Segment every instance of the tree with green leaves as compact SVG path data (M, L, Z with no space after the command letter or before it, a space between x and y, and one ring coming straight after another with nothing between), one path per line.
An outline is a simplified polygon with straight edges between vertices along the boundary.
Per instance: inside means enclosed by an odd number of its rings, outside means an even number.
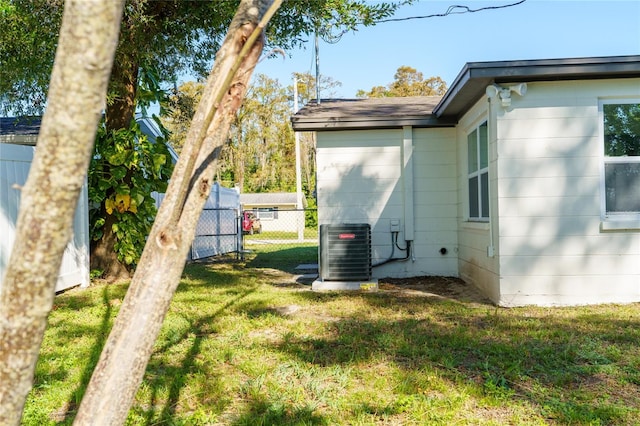
M370 91L359 90L356 95L357 97L364 98L396 97L421 96L443 96L447 89L446 84L440 77L432 77L425 79L422 73L411 67L407 66L400 66L397 70L394 76L394 81L386 86L374 86Z
M283 86L277 81L259 73L253 80L243 104L231 128L229 142L223 149L217 175L218 182L228 187L238 184L243 192L295 191L295 152L294 137L290 123L290 118L293 111L293 85ZM204 86L202 82L189 81L179 86L171 96L166 115L162 117L162 123L171 131L170 142L177 151L186 137L185 130L187 121L193 114L193 109L199 100ZM300 134L302 183L304 193L310 198L315 188L315 141L312 132ZM307 73L294 73L293 77L297 82L299 103L304 104L315 97L315 77ZM323 92L328 93L341 84L330 77L320 76L320 82Z
M169 134L168 141L174 150L179 154L184 144L191 120L195 112L197 105L201 98L205 83L203 80L185 82L173 89L168 97L161 119L162 126L167 129Z
M134 117L140 98L140 85L147 76L155 75L157 87L175 82L181 73L189 72L198 75L205 75L214 59L225 31L239 3L233 0L208 1L192 0L126 0L117 50L104 114L106 135L114 135L123 130L135 133ZM34 113L44 109L49 77L52 66L62 8L62 0L0 0L0 64L0 100L5 110L20 113ZM373 25L377 21L392 14L404 1L385 3L373 3L363 0L297 0L286 2L267 30L267 45L286 49L302 45L310 34L327 32L334 29L355 30L362 25ZM128 276L131 269L126 260L133 260L128 254L118 253L117 247L128 246L119 243L118 229L127 236L126 224L108 211L106 202L131 195L133 177L129 171L119 179L121 166L104 161L102 165L93 168L103 174L99 179L110 180L113 185L105 190L92 226L94 231L91 258L92 268L102 270L106 279L114 280ZM123 216L135 222L136 215L129 211ZM134 151L137 147L135 139L130 145Z

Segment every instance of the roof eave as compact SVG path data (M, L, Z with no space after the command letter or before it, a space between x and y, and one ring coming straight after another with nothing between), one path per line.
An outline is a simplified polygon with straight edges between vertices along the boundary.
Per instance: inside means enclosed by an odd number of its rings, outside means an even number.
M293 129L296 131L332 131L351 130L374 129L388 129L401 128L405 126L409 126L418 128L425 127L447 127L454 126L455 123L444 120L439 120L433 116L417 116L415 117L400 117L396 118L390 117L369 117L365 119L346 118L314 119L295 117L292 120Z
M37 142L37 136L27 135L0 135L0 143L14 144L18 145L22 145L35 146Z
M434 115L439 118L446 117L456 121L473 105L484 95L486 87L493 83L509 83L522 82L619 78L627 78L640 77L640 55L630 56L602 57L556 59L467 63L458 75L441 101L434 109Z

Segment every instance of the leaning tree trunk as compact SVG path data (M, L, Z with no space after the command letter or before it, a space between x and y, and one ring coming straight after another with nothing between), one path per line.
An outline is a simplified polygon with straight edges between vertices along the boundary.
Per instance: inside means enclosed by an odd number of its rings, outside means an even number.
M278 0L243 0L230 25L229 32L218 54L202 98L195 115L184 146L129 289L86 391L74 424L81 425L118 425L124 423L142 379L156 339L174 293L179 283L196 225L211 189L216 160L227 137L231 122L244 97L251 74L262 51L262 29L279 4Z
M27 394L31 388L39 351L46 325L46 318L52 307L56 283L64 251L72 232L74 212L90 159L97 127L106 97L106 91L118 37L123 1L103 0L67 0L65 7L56 56L51 78L46 111L43 118L35 156L26 184L23 188L15 242L0 294L0 425L19 425Z

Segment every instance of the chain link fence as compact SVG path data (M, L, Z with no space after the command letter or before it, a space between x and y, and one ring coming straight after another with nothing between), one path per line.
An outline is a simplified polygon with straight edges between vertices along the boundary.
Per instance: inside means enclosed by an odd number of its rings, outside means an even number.
M248 267L274 268L290 272L298 272L302 270L312 270L317 268L318 240L317 209L297 209L271 208L244 211L241 217L242 235L242 256ZM249 224L247 218L249 212L258 224L253 223Z
M238 261L246 267L269 268L302 274L316 271L318 259L317 209L272 209L241 210L233 208L205 208L196 229L196 233L190 252L190 260L194 261L231 262Z

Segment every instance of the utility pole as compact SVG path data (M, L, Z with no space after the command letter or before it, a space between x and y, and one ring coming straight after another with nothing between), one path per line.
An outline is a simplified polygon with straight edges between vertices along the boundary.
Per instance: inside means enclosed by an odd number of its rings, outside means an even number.
M299 132L294 132L295 144L296 168L296 210L297 221L296 219L298 234L298 241L304 241L304 221L305 215L303 203L301 183L301 156ZM294 77L294 114L298 112L298 90L297 86L298 82L296 77Z
M316 77L315 75L316 85L316 101L319 106L321 102L320 95L320 82L319 59L319 41L318 32L316 28L315 37L315 69Z

